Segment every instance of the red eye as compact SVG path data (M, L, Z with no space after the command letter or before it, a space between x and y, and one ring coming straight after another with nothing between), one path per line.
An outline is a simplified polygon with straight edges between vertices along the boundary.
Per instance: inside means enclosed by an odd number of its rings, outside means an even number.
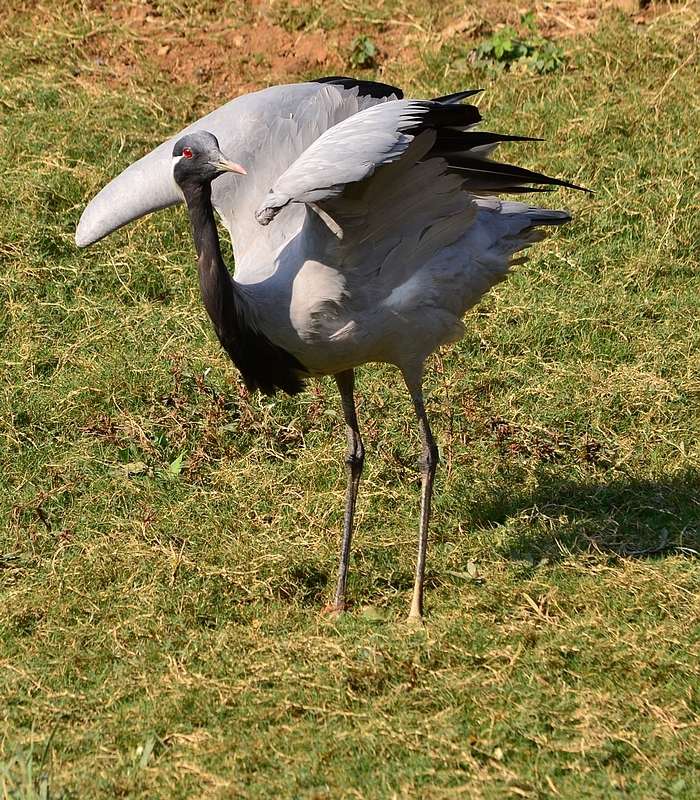
M183 149L183 156L188 159L192 158L194 154L192 150L190 148L186 147L184 148Z

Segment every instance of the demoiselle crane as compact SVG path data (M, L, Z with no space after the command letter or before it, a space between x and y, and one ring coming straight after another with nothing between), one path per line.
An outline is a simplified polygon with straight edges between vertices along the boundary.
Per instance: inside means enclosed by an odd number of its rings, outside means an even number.
M409 620L420 620L423 612L423 589L430 509L438 452L425 409L422 386L425 359L442 344L459 340L464 332L462 317L492 286L506 277L517 253L541 238L537 227L569 222L570 214L496 199L496 193L534 191L530 186L555 185L578 188L571 183L488 158L501 141L528 141L526 137L474 131L482 118L475 106L460 103L475 92L463 92L431 100L404 100L401 90L382 84L343 78L329 78L314 82L275 87L239 97L189 126L116 177L87 205L77 229L76 244L86 246L141 215L186 201L198 260L199 283L203 300L219 339L251 391L298 393L309 376L333 375L340 393L347 432L347 486L343 535L335 596L329 610L344 611L353 520L364 457L354 398L354 368L369 362L386 362L399 367L416 410L422 446L419 463L422 482L417 564ZM233 278L223 262L213 208L217 210L231 236L236 264Z

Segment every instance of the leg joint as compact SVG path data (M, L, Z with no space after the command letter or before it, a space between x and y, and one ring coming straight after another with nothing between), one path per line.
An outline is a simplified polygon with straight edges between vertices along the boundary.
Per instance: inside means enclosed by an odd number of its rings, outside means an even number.
M364 448L360 443L359 447L349 448L346 454L346 465L353 470L361 470L364 463Z
M429 443L423 450L419 458L419 466L422 472L435 471L436 468L439 462L439 454L438 447L433 443Z

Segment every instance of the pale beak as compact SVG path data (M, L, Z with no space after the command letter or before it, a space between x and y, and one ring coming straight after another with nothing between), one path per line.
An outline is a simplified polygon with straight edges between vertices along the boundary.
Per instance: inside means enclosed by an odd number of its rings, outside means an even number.
M216 165L222 171L240 174L247 175L247 171L243 167L236 163L228 159L223 156L222 155Z

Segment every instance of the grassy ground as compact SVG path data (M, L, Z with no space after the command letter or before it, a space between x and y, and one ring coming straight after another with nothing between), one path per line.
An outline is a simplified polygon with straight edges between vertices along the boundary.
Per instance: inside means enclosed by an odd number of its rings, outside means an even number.
M200 82L177 82L149 62L119 81L90 50L95 37L137 50L140 42L98 8L67 3L60 14L38 7L1 13L0 88L3 152L0 176L0 777L1 797L29 798L46 748L44 796L83 798L454 798L544 797L697 798L700 794L700 287L698 272L698 4L675 6L642 26L611 13L594 32L561 40L565 66L545 76L509 73L495 78L464 65L473 40L431 38L385 61L382 76L423 97L486 84L480 106L491 128L546 138L546 143L517 147L517 160L594 188L594 198L562 191L544 201L572 209L575 221L532 250L532 258L468 317L464 342L440 352L429 365L428 406L443 454L429 554L426 628L405 627L417 529L416 425L396 373L373 366L359 371L360 409L368 452L349 589L356 605L339 621L320 617L335 571L344 493L344 439L334 385L325 379L297 399L249 397L215 342L197 294L192 247L181 207L138 222L85 253L75 250L72 233L83 206L110 177L173 131L215 105ZM418 2L374 8L328 2L330 21L354 14L382 45L382 12L431 30L438 11ZM176 27L194 4L162 4Z

